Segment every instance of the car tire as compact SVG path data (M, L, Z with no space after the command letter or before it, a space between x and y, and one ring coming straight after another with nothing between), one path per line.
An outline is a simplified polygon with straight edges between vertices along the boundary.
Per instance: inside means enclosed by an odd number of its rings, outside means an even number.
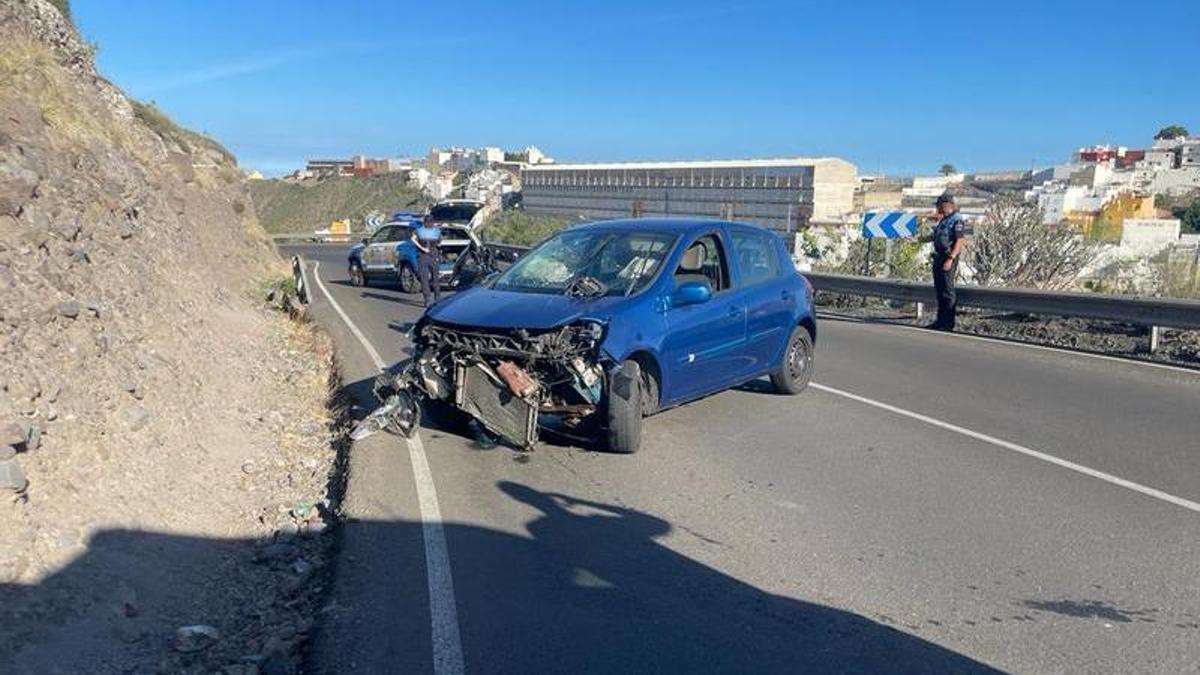
M770 377L772 384L779 393L789 395L795 395L801 393L808 385L812 375L813 359L813 346L811 337L806 328L798 325L793 331L784 353L782 361L777 370L772 373Z
M366 276L360 264L356 262L350 264L349 272L350 281L353 286L360 287L364 287L368 285Z
M640 365L635 361L629 360L624 362L621 368L610 376L606 393L606 445L608 450L615 453L628 454L636 452L641 445L643 409L641 401L642 393L642 382Z
M653 373L648 370L643 368L641 371L641 407L643 417L648 417L658 412L659 398L659 385L657 380Z
M399 283L401 291L407 294L413 294L419 292L420 288L420 282L415 271L410 264L402 264L398 272Z

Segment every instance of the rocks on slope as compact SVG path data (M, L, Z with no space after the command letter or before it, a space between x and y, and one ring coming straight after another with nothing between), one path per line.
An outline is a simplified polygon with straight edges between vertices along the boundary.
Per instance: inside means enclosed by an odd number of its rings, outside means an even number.
M245 673L269 663L276 672L292 670L322 578L329 504L325 499L333 458L326 401L332 359L328 339L263 307L254 285L280 265L255 219L238 170L219 147L148 116L94 71L91 54L67 21L46 0L6 0L0 4L0 662L33 672L215 671L227 666ZM175 649L176 630L190 625L214 629L189 635L189 649ZM262 549L277 545L285 552L263 562Z

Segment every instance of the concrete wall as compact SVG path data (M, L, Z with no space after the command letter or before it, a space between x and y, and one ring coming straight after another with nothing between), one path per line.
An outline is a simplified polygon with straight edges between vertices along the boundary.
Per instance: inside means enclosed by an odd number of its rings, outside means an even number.
M570 165L528 168L521 173L523 207L529 212L598 219L627 217L682 216L721 218L757 223L779 231L795 231L812 220L827 221L839 220L854 210L854 194L857 183L857 169L843 160L810 160L807 164L771 165L720 163L621 165Z
M1152 219L1126 218L1123 223L1120 246L1144 250L1151 250L1160 249L1179 240L1181 223L1179 219Z

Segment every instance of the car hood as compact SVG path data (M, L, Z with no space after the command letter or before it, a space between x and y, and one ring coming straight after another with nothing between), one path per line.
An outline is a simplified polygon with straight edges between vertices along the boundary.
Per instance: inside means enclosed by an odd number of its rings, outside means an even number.
M454 295L434 305L426 314L430 319L443 323L482 328L523 328L535 330L553 328L584 318L607 320L617 306L630 300L624 297L579 298L556 294L526 293L475 287Z

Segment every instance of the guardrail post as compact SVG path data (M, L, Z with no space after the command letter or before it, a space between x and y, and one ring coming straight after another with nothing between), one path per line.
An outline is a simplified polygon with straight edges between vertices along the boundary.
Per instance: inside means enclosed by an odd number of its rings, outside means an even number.
M1155 325L1150 327L1150 335L1149 352L1152 354L1157 352L1160 340L1160 327Z
M917 321L921 321L924 313L924 302L915 302L916 310L916 317Z

